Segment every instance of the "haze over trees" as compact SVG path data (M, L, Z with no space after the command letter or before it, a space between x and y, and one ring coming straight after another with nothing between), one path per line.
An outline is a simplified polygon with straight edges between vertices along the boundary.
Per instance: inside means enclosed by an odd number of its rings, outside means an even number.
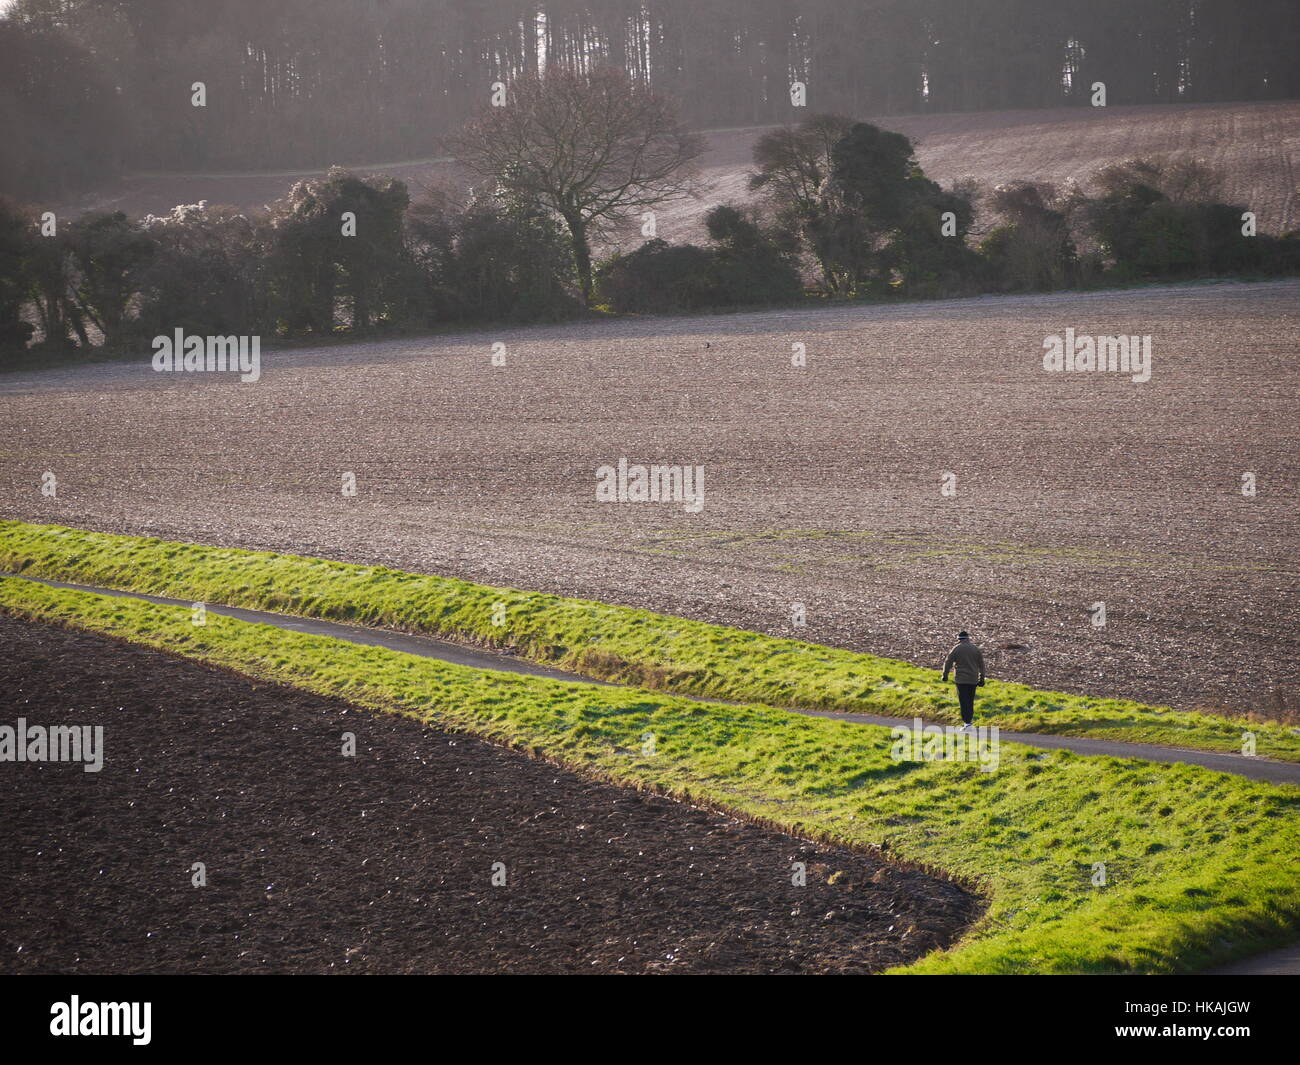
M116 136L135 153L166 160L168 129L181 129L193 162L209 161L234 115L249 125L229 130L229 149L365 153L399 145L382 137L432 138L442 121L461 118L440 140L478 180L416 191L392 175L365 175L339 165L300 181L268 206L244 211L201 201L140 219L102 209L64 218L34 199L0 197L0 349L37 357L138 352L152 337L174 332L288 338L438 329L452 323L551 321L596 313L666 313L827 300L939 297L1195 277L1300 272L1300 233L1264 234L1245 204L1224 201L1222 176L1196 160L1152 158L1110 162L1084 183L962 181L946 189L924 174L908 136L844 114L791 108L773 69L745 83L788 120L755 140L749 185L756 202L712 206L702 244L669 244L645 226L639 248L614 240L619 222L642 222L660 203L694 192L703 137L688 131L681 109L698 109L712 75L693 63L666 74L653 65L666 40L644 22L656 11L692 28L698 9L594 3L578 38L560 33L579 7L497 4L489 10L514 21L513 52L484 28L506 26L476 12L423 58L423 88L443 86L423 110L388 96L409 42L388 30L447 25L442 4L387 0L341 7L332 0L270 2L265 18L242 0L216 0L233 21L195 20L188 0L166 4L148 0L20 0L0 24L0 43L18 50L20 94L0 95L0 108L23 132L5 166L35 185L50 165L74 184L95 169L83 146L102 142L109 167ZM351 34L337 70L316 82L322 98L300 96L303 68L289 61L283 93L265 95L279 80L265 57L311 43L313 61L335 53L335 41L318 35L316 21ZM956 27L957 13L1023 11L1016 0L982 4L932 0L908 8L878 3L834 10L898 17L887 25L905 56L907 19L921 9ZM783 21L759 2L746 25L764 27L788 45L817 22ZM378 24L386 81L345 65L365 57ZM260 53L250 42L285 9L300 17ZM437 81L448 62L484 91L452 101L451 84ZM610 65L592 65L614 39L595 15L612 18L623 46ZM1059 88L1073 91L1090 46L1072 57ZM325 106L338 82L353 76L337 113ZM781 85L807 72L794 62L787 50ZM926 65L919 99L928 104L937 89ZM236 27L243 27L240 59L224 52ZM1180 61L1180 93L1193 82L1186 61ZM1149 7L1170 16L1181 4L1170 0ZM69 60L65 85L51 63ZM1214 6L1194 6L1197 27ZM934 21L924 39L938 45Z
M647 193L629 181L625 146L596 131L594 142L572 136L578 114L592 116L617 97L616 114L635 114L645 101L617 71L609 78L554 74L566 104L557 110L543 107L545 84L535 85L529 120L563 136L538 138L533 127L472 125L470 134L492 179L464 194L441 189L412 203L406 183L387 175L361 176L339 168L301 182L261 212L196 203L136 221L119 212L91 211L54 229L33 210L0 199L0 354L83 357L96 352L131 354L179 328L189 334L285 338L423 330L464 322L552 321L595 313L671 313L828 300L938 297L1207 276L1300 273L1300 232L1276 237L1254 229L1243 205L1218 202L1219 175L1193 160L1138 159L1103 167L1086 188L1017 180L988 189L964 184L945 189L924 175L907 136L836 116L815 116L756 145L753 183L767 194L765 205L718 205L706 214L706 246L649 240L631 251L610 250L596 267L585 235L632 204L643 205L679 186L694 142L670 122L620 126L635 147L654 129L665 135L664 152L633 147L629 158L649 160ZM992 223L977 234L973 226L977 203ZM618 178L605 181L601 165L612 158Z
M644 212L693 190L693 161L704 151L705 139L684 129L671 102L618 70L606 67L584 75L559 68L542 75L530 74L512 82L502 106L486 106L451 139L458 159L473 171L494 181L501 195L524 206L554 214L567 226L583 304L589 303L592 287L592 238L608 231L633 212Z
M0 23L0 119L6 142L0 157L0 191L31 200L91 187L122 169L259 169L373 163L441 154L443 139L488 100L493 81L511 82L546 70L624 69L635 82L678 101L689 128L786 123L800 118L789 97L793 80L806 83L809 111L874 117L893 113L1088 105L1093 81L1105 81L1109 104L1275 99L1300 97L1300 7L1287 0L935 0L556 0L552 2L404 0L15 0ZM207 107L192 106L191 85L205 83Z

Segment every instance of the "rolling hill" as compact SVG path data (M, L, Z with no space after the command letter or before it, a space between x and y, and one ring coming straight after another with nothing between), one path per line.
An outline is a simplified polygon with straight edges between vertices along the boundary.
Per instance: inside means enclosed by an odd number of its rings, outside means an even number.
M1113 107L1102 110L1071 108L1045 110L900 116L872 119L882 126L906 133L918 145L918 159L929 175L945 183L968 176L992 184L1015 179L1082 181L1104 164L1145 155L1189 156L1209 162L1225 172L1227 197L1256 211L1262 231L1283 232L1300 225L1294 156L1300 149L1300 101L1258 103ZM324 172L320 169L249 173L139 173L117 186L60 207L65 212L96 208L124 210L130 214L163 213L175 204L205 200L253 209L282 195L296 180ZM746 200L752 146L763 127L708 131L709 148L701 163L708 191L699 200L675 203L659 212L659 235L671 241L698 240L702 215L714 204ZM469 179L446 157L385 163L346 160L342 163L361 172L388 172L409 181L416 196L421 186L455 184Z

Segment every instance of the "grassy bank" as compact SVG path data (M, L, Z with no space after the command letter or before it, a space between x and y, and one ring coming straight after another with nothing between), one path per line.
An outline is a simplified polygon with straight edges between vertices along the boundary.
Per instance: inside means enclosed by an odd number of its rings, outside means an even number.
M951 685L941 684L939 672L904 662L621 607L386 569L277 554L185 544L14 522L0 522L0 570L80 583L438 635L511 650L525 658L602 679L665 691L715 698L948 721L958 720ZM994 680L981 691L980 720L1011 730L1086 736L1223 751L1240 751L1245 724L1239 720L1136 703L1051 692ZM1250 723L1260 756L1300 763L1300 733L1273 722Z
M614 689L475 670L405 654L208 615L205 627L192 626L190 610L50 588L24 580L0 579L0 610L142 643L272 681L349 699L372 709L407 713L439 727L470 732L614 781L718 805L796 832L881 849L894 857L945 870L989 895L989 912L955 948L929 956L902 971L1024 973L1191 971L1300 936L1300 884L1294 876L1294 855L1300 851L1300 789L1263 784L1194 767L1089 757L1004 745L996 772L968 763L894 761L890 730L808 717L765 706L707 706L649 690ZM1107 884L1094 887L1095 863L1105 863ZM644 734L655 735L655 754L643 754ZM111 722L107 722L107 767L113 763Z

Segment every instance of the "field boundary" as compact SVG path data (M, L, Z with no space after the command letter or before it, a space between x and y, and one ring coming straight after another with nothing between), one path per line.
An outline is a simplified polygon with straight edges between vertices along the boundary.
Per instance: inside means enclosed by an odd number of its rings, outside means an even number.
M468 667L591 685L614 685L610 682L567 672L488 649L429 636L395 632L391 630L206 603L205 611L239 620L375 646ZM1273 783L1300 784L1300 764L1247 756L1154 745L1026 733L1000 732L1001 741L1036 747L1067 750L1077 754L1177 762ZM12 577L48 586L110 597L136 597L157 605L193 607L184 601L172 598L0 573L0 577ZM912 727L915 720L793 707L784 708L796 713L889 728ZM730 706L735 701L699 699ZM928 727L936 722L922 721Z
M892 761L889 729L802 716L767 706L708 705L660 693L494 673L210 614L203 626L194 626L190 609L52 588L28 580L0 578L0 609L29 619L58 623L154 647L265 680L341 697L373 710L393 711L500 742L588 774L718 807L785 832L878 851L985 891L990 910L961 943L898 971L907 972L1192 972L1293 941L1300 932L1300 888L1288 868L1300 844L1297 791L1182 765L1124 762L1006 744L996 773L969 764ZM1113 879L1100 888L1087 878L1089 855L1111 866ZM649 730L661 743L651 756L640 745Z
M469 642L595 679L701 698L957 723L951 687L941 683L938 671L891 659L608 604L368 566L266 552L189 544L0 520L0 571L94 586L391 629ZM1258 756L1300 764L1300 731L1267 721L1248 721L1133 702L1039 690L1022 684L993 680L980 693L980 720L1007 730L1239 753L1249 733Z

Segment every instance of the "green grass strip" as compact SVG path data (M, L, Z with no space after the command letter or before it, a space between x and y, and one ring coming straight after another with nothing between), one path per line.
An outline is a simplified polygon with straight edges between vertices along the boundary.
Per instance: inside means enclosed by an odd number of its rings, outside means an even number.
M208 614L206 626L193 626L189 609L51 588L20 579L0 579L0 611L101 633L381 710L402 712L441 728L477 734L599 777L722 807L807 836L884 849L889 855L946 871L988 893L991 908L960 944L899 971L933 973L1164 973L1192 971L1295 939L1300 933L1300 879L1295 876L1295 855L1300 852L1300 788L1256 782L1191 766L1073 755L1004 744L996 772L959 762L895 762L890 730L801 715L766 706L709 705L646 690L604 688L480 670ZM1096 862L1106 864L1107 885L1092 884ZM655 735L655 755L643 754L644 734ZM106 722L108 767L112 765L111 722Z
M959 721L952 686L941 683L939 672L900 661L617 606L388 569L271 553L213 547L15 522L0 522L0 570L72 582L443 636L514 651L522 657L609 681L702 697L953 722ZM994 680L980 692L979 720L1008 730L1083 736L1219 751L1241 751L1246 728L1254 735L1257 755L1300 763L1300 731L1272 722L1252 722L1131 702L1060 693Z

